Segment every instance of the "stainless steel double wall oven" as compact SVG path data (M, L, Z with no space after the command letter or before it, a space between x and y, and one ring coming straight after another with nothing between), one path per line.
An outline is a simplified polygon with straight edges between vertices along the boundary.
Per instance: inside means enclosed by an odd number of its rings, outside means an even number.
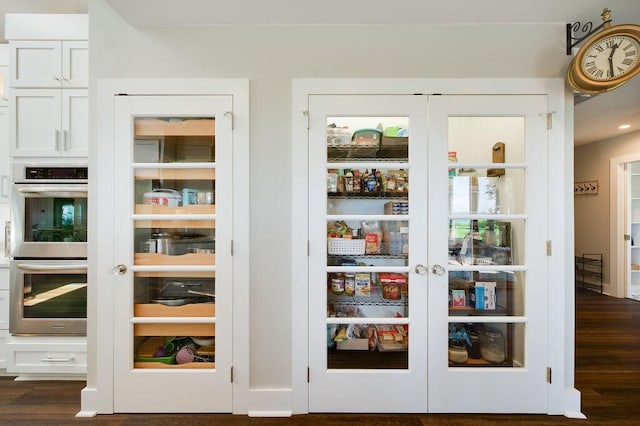
M11 250L10 332L15 335L86 335L87 291L87 224L88 170L86 166L70 165L47 165L13 164L12 219L9 246Z

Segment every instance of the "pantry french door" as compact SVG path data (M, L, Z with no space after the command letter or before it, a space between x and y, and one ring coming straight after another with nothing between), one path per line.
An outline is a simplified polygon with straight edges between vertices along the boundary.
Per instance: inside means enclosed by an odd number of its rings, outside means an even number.
M428 274L412 272L417 268L427 270L427 227L426 214L428 206L426 99L420 96L311 96L309 103L309 201L310 221L309 234L311 261L309 267L309 343L310 365L309 411L359 412L392 411L402 412L427 411L427 330ZM393 128L395 132L386 150L380 153L384 134L378 127ZM381 276L390 280L384 289L375 282Z
M310 95L309 104L309 412L546 412L546 365L547 207L546 184L547 143L546 96Z
M114 219L114 276L114 412L230 412L232 408L231 364L232 360L232 262L230 250L232 231L232 126L233 96L203 96L119 96L114 99L116 167L113 180L116 193L113 209Z

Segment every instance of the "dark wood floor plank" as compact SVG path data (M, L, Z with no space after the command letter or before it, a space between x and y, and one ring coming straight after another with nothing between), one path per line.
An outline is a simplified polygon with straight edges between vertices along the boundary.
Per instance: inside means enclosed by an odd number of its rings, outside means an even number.
M363 425L412 426L436 425L457 426L522 425L540 426L553 425L640 425L640 302L613 298L587 291L578 291L576 298L576 357L575 386L581 391L583 413L587 414L588 420L568 419L562 416L518 415L402 414L398 415L314 414L284 418L251 418L244 416L209 414L128 414L102 415L90 419L73 417L80 409L80 392L85 383L73 381L17 382L8 377L0 377L0 424L15 426L49 425L53 426L76 425L143 426L190 425L248 425L271 426L288 425L359 426Z

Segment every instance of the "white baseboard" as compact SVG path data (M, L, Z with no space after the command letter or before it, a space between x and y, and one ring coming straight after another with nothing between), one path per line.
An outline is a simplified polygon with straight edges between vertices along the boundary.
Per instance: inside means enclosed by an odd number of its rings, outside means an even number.
M73 374L42 374L36 373L30 374L18 373L19 375L13 380L18 381L40 381L44 380L51 381L86 381L86 375L82 374L75 375Z
M249 417L291 417L292 415L292 411L260 411L254 410L256 411L249 411L248 414Z
M564 416L568 418L582 419L586 419L586 417L581 411L581 393L575 388L571 388L565 390L565 397L564 399L566 408L564 412Z
M248 393L248 398L245 412L238 412L234 409L234 414L246 414L251 417L290 417L293 415L292 406L292 390L289 388L280 388L276 389L250 389Z

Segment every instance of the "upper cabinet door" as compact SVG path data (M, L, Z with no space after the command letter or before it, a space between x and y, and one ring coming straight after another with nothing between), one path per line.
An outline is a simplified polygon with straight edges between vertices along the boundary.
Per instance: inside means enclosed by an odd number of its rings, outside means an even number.
M89 117L88 94L88 89L73 89L71 90L63 90L61 98L61 116L62 120L60 130L61 134L60 155L68 157L86 157L88 154L88 137L89 133L88 122Z
M84 41L63 41L61 53L62 55L62 88L84 88L88 87L89 79L89 57L88 42Z
M63 136L60 126L61 122L61 91L45 89L21 89L12 91L10 98L11 121L9 125L10 135L10 156L39 156L60 156Z
M75 88L88 87L88 42L84 41L16 41L10 43L10 66L11 74L10 83L11 87L26 88L59 88L64 87Z
M86 157L88 150L88 89L55 90L47 89L13 89L10 98L12 115L10 125L10 154L14 157Z

